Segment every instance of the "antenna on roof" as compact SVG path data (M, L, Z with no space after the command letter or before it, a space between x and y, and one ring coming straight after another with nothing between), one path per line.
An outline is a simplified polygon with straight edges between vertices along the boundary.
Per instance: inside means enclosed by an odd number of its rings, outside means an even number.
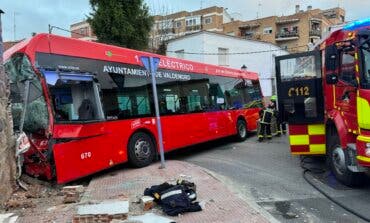
M201 0L200 3L200 9L204 8L203 7L203 0Z
M258 20L260 11L262 5L260 0L258 2L258 7L256 20L257 18Z
M342 5L343 1L342 0L338 0L338 7L341 7L343 4Z

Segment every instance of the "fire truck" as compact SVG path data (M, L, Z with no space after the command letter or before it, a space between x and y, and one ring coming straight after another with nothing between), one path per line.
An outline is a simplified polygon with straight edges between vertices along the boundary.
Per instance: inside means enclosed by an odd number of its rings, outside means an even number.
M370 28L370 18L350 23L333 32L326 38L312 51L276 57L276 69L278 100L278 107L281 119L289 124L289 139L291 153L295 155L325 155L329 165L336 178L345 185L354 186L359 184L363 181L365 173L369 170L370 164Z

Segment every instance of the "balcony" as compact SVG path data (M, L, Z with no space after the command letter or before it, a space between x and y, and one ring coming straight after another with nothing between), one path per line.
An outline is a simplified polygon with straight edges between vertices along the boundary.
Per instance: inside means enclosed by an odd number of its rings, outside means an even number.
M202 26L201 28L201 25L195 25L191 26L186 26L186 32L192 32L201 30Z
M242 25L238 28L241 29L252 29L257 28L261 25L258 23L250 23Z
M171 34L175 33L175 29L173 28L163 28L165 29L160 29L158 30L158 34L162 35Z
M322 38L321 37L321 31L319 30L310 30L309 32L309 36L312 37Z
M276 21L277 26L278 25L281 25L286 24L299 22L301 20L298 18L293 18L289 19L288 18L284 19L280 19Z
M283 32L280 32L276 34L276 39L274 40L279 41L283 41L299 39L299 35L298 31L287 31Z

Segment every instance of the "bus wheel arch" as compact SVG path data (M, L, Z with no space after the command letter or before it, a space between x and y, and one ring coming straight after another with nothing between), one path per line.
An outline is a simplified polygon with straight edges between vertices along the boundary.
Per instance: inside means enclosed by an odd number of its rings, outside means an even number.
M247 123L244 117L243 116L239 116L237 119L236 126L236 130L237 132L236 137L238 141L242 141L246 140L247 136L248 136L248 132Z
M336 126L332 120L331 122L327 123L326 128L326 143L328 163L332 172L333 172L335 176L339 181L348 186L357 186L362 184L364 178L362 173L356 172L352 172L348 167L350 160L348 152L348 149L344 149L341 142L341 138L339 134Z
M151 164L155 158L157 153L157 144L154 135L150 130L143 128L141 128L132 133L128 140L127 149L128 162L133 166L136 167L143 167L147 166Z

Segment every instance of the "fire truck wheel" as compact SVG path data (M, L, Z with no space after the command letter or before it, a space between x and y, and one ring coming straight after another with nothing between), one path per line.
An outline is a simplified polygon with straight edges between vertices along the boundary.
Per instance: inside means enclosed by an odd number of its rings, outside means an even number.
M364 178L362 173L353 172L348 169L349 157L347 152L341 147L339 138L337 134L333 134L328 139L329 157L329 161L330 167L337 179L344 184L348 186L358 186L362 184L362 179Z
M128 157L129 163L135 167L142 167L147 166L152 163L153 160L155 156L155 145L151 137L147 134L143 132L137 132L130 138L128 146Z
M242 141L246 140L247 136L247 126L245 121L241 119L240 118L237 122L237 134L236 136L238 141Z

